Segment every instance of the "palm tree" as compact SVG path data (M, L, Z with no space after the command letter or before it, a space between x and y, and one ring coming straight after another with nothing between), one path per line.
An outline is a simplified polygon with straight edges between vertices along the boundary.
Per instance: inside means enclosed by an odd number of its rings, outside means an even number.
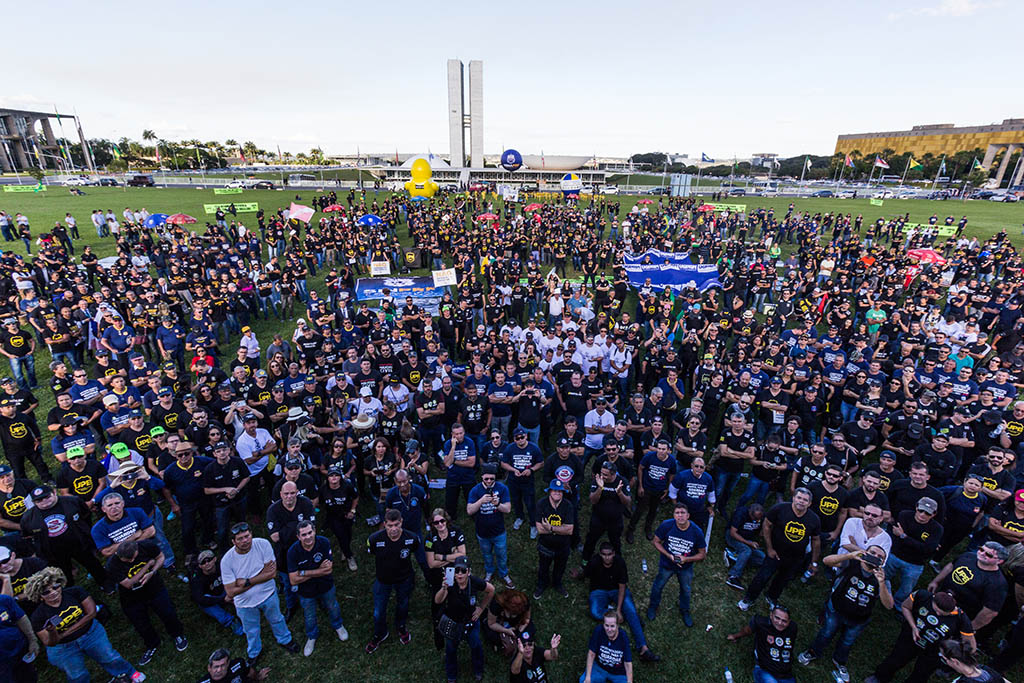
M241 146L247 158L251 159L255 159L257 156L259 151L256 145L253 141L247 141Z

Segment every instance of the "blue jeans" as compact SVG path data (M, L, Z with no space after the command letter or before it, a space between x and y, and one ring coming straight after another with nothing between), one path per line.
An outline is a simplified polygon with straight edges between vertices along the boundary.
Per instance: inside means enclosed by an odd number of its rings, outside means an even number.
M395 621L397 630L401 631L405 630L409 612L410 595L413 588L413 576L404 581L396 584L384 584L375 580L372 589L374 604L373 618L374 622L374 640L380 640L388 631L386 623L386 616L387 606L392 590L396 592L396 602Z
M524 478L509 476L506 481L511 497L512 511L517 519L528 519L531 526L535 524L535 512L536 508L534 480L532 476ZM524 515L524 505L526 509Z
M72 351L58 351L51 354L53 360L63 362L68 368L75 369L79 367Z
M750 476L747 488L737 503L737 507L742 507L752 500L757 503L763 505L767 497L771 483L770 481L761 480L754 476Z
M277 585L278 593L283 597L286 610L290 611L299 605L299 600L297 590L297 586L292 586L289 579L288 572L278 570L277 575L279 582Z
M229 629L236 635L244 635L244 631L235 616L231 615L225 608L219 605L200 606L201 611L217 621L221 625Z
M753 677L754 683L795 683L795 677L779 678L763 670L760 666L755 665L753 672Z
M312 597L298 596L303 611L304 619L304 627L307 639L314 640L318 638L319 632L317 620L317 606L322 607L327 612L332 630L336 630L344 626L340 608L336 596L336 589L332 584L331 588L319 595Z
M833 660L840 664L845 664L848 660L850 651L855 641L870 622L870 618L862 623L853 623L846 618L838 614L829 599L825 606L824 621L809 649L815 656L820 657L828 644L837 632L842 629L839 641L833 653Z
M171 568L175 563L175 555L164 531L164 516L158 505L154 507L153 519L155 531L155 540L160 548L165 557L164 568Z
M643 649L647 644L645 634L634 602L631 593L627 587L622 606L622 613L628 625L637 649ZM602 620L605 612L610 609L614 609L618 598L618 589L596 590L590 592L589 599L590 615L597 620Z
M716 509L721 513L726 512L728 499L739 481L741 472L729 472L718 469L714 477L716 502Z
M505 416L494 416L491 421L490 430L497 430L502 436L503 441L508 441L510 434L509 434L511 419L511 415Z
M33 355L29 355L18 358L9 359L9 364L15 380L20 389L33 390L37 388L37 382L35 372L35 360Z
M46 647L47 658L52 665L63 670L69 683L87 683L92 679L84 661L87 655L101 665L106 672L112 676L132 675L137 670L119 654L113 647L102 624L94 620L84 635L73 641Z
M892 591L894 599L896 605L900 605L912 592L923 570L923 565L915 565L904 561L894 555L890 554L886 561L885 568L885 577L891 588L893 584L893 579L899 577L899 587Z
M459 632L456 638L445 638L445 667L446 675L449 680L455 680L458 675L458 646L464 638L470 646L472 669L475 676L482 676L484 668L484 655L479 621L474 621L466 628Z
M533 445L540 447L539 443L540 431L540 427L539 425L535 427L531 428L520 425L519 426L527 432L528 440Z
M855 417L858 411L856 405L847 403L845 401L840 404L840 411L844 422L849 422L855 419Z
M764 563L765 553L760 548L756 549L751 547L732 538L727 531L726 542L727 547L732 550L736 557L735 561L728 573L729 577L735 579L741 577L748 563L756 567Z
M663 590L668 581L673 575L677 578L680 588L678 605L680 612L689 612L693 575L693 563L688 563L678 568L668 568L660 567L657 575L652 584L649 605L650 609L657 610L660 604Z
M596 662L592 665L591 674L591 683L627 683L627 679L625 675L611 674L602 668ZM579 683L584 683L586 676L585 672L579 677Z
M260 632L260 615L262 614L270 626L275 639L278 643L284 645L292 641L292 637L280 609L276 592L259 605L252 607L238 607L236 610L247 640L247 657L252 660L262 652L262 646Z
M492 576L497 570L497 575L502 578L509 575L507 564L507 534L503 532L499 535L492 538L477 537L484 560L485 572L487 576Z

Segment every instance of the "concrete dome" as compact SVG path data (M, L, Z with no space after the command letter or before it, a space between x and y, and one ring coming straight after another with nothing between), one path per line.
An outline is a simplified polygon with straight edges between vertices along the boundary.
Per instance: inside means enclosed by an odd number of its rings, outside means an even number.
M450 165L437 155L427 154L429 155L418 155L410 157L401 164L401 168L411 168L412 164L418 159L424 159L429 163L432 169L445 169L450 168Z
M579 169L586 163L591 160L591 156L547 155L523 155L523 161L526 166L532 170L539 170L566 171Z

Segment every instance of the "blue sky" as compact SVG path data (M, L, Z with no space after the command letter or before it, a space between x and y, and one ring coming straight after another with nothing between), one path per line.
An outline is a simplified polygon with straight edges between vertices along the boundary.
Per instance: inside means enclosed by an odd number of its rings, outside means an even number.
M830 154L838 133L900 129L922 123L986 124L1024 115L1020 42L1013 29L1024 15L1024 2L972 0L902 0L898 2L603 2L301 2L135 2L53 3L46 7L55 24L37 16L27 28L51 34L26 36L24 52L12 44L6 52L1 105L78 111L89 137L139 137L146 127L166 139L253 140L263 148L299 152L318 144L329 154L362 151L448 152L446 58L484 61L484 139L487 154L512 146L524 153L624 155L655 150L728 158L759 152Z

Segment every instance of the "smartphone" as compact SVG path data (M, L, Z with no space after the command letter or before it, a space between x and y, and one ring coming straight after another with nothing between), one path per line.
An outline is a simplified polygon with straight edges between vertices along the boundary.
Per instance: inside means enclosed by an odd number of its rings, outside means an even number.
M450 586L454 586L454 578L455 572L453 566L449 566L445 568L444 579L445 585Z
M882 559L874 555L870 554L864 554L859 558L867 564L872 567L880 567L882 564Z

